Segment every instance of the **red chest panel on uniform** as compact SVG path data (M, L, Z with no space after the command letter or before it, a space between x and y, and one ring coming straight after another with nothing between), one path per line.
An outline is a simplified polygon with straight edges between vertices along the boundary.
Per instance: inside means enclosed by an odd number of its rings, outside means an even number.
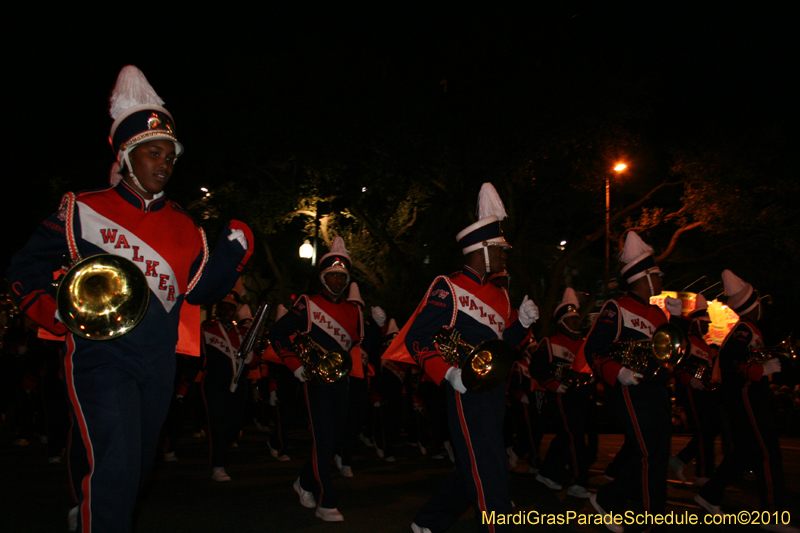
M186 292L192 263L202 250L202 241L198 230L193 221L185 214L175 210L169 203L157 211L147 212L133 206L124 200L113 189L95 193L83 193L76 200L82 233L77 238L96 246L106 252L129 259L139 266L144 273L151 289L169 312L177 296Z
M500 339L510 315L510 305L508 297L505 291L490 283L482 285L463 275L459 275L450 280L455 292L454 297L457 312L465 314L479 323L492 329Z
M359 340L359 309L354 305L345 301L337 303L332 302L321 295L309 296L309 325L315 325L332 338L345 350L350 350L355 342Z

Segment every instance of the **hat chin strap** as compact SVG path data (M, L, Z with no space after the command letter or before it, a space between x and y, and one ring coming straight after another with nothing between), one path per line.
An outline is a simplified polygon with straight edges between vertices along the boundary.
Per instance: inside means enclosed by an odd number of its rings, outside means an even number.
M350 273L346 274L347 278L342 290L335 294L328 285L325 280L325 275L327 272L325 274L321 274L320 279L323 285L328 291L332 295L337 298L344 293L348 286L350 282L350 278L349 274Z
M133 171L131 163L129 157L129 150L125 150L123 153L122 158L124 164L124 168L128 168L128 172L131 177L134 184L140 194L147 192L141 184L135 175Z
M483 249L485 261L485 270L486 274L491 273L490 261L488 251L488 246L484 244Z
M580 335L580 331L578 330L579 331L574 330L567 325L564 320L566 316L561 318L557 323L569 332L576 335ZM571 315L569 316L573 316L575 315Z

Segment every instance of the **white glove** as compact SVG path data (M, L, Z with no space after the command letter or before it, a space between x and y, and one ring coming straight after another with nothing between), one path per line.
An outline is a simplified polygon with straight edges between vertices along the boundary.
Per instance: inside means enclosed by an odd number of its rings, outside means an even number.
M680 316L682 312L682 303L679 299L667 296L664 301L665 307L671 316Z
M623 367L619 372L617 379L622 385L630 386L631 385L637 385L639 382L637 378L642 378L643 374L635 373L631 370L627 368Z
M523 327L527 328L539 319L539 310L535 303L526 295L519 309L519 320Z
M556 391L556 393L562 394L567 392L567 388L565 385L561 384L560 383Z
M445 378L452 386L455 390L462 394L466 392L467 390L463 384L461 375L462 371L458 368L452 367L446 372Z
M689 383L691 387L697 390L705 390L705 387L701 381L694 377L692 377Z
M306 382L306 378L304 374L305 368L304 370L304 366L300 366L299 368L294 371L294 376L301 382Z
M273 407L277 405L278 401L277 396L277 391L271 391L269 397L269 405Z
M769 359L762 364L763 370L763 376L768 376L772 374L781 372L781 364L780 360L776 358L771 358L773 359Z
M530 401L527 395L528 394L522 394L524 395L520 398L520 402L525 405L529 405L530 403Z
M237 240L245 251L248 249L248 244L247 240L243 231L238 229L232 231L228 238L229 241Z
M372 317L375 322L379 327L383 327L386 322L386 318L387 318L386 314L382 308L378 306L373 306L371 309L371 313Z

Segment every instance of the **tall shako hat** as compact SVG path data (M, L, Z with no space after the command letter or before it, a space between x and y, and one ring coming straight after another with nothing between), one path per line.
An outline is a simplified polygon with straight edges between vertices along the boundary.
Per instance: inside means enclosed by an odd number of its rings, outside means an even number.
M319 262L320 274L320 278L324 286L330 290L325 281L325 275L332 272L337 272L345 274L349 284L350 277L351 259L345 247L344 240L338 235L334 240L330 252L324 255ZM334 295L338 297L340 293Z
M710 322L710 317L709 319L707 300L701 292L696 295L695 305L695 309L688 315L691 320L699 320L707 322Z
M726 304L735 312L739 315L745 314L752 310L759 302L759 296L751 284L744 281L731 271L727 269L722 272L722 280L725 294L728 298Z
M629 285L639 279L653 273L663 276L663 274L655 262L653 255L654 251L652 247L644 242L635 231L629 231L627 235L624 247L620 255L620 260L626 265L619 270Z
M136 66L128 65L121 70L111 95L109 114L114 121L110 131L109 140L118 160L112 168L111 177L112 186L122 180L118 170L124 165L133 175L128 154L139 144L156 140L168 140L174 142L176 158L182 154L184 148L177 140L173 118L163 106L164 102L157 94L144 75Z
M566 318L570 316L578 316L579 303L576 292L571 288L567 287L564 292L561 303L556 308L553 315L557 322L561 323Z
M488 246L499 246L507 248L512 247L504 238L500 223L507 215L502 201L493 185L487 182L483 184L479 192L478 205L477 211L479 220L467 227L457 234L456 239L462 249L464 256L483 247L486 266L486 273L490 272L489 265Z

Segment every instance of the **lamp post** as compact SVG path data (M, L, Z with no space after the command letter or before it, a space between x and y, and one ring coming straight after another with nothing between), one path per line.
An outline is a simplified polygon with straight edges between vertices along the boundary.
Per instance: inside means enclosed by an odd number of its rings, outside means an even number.
M604 300L608 299L609 292L610 272L610 178L608 174L606 175L605 184L605 231L605 272L604 295ZM623 163L618 163L613 169L618 175L627 168L627 165Z

